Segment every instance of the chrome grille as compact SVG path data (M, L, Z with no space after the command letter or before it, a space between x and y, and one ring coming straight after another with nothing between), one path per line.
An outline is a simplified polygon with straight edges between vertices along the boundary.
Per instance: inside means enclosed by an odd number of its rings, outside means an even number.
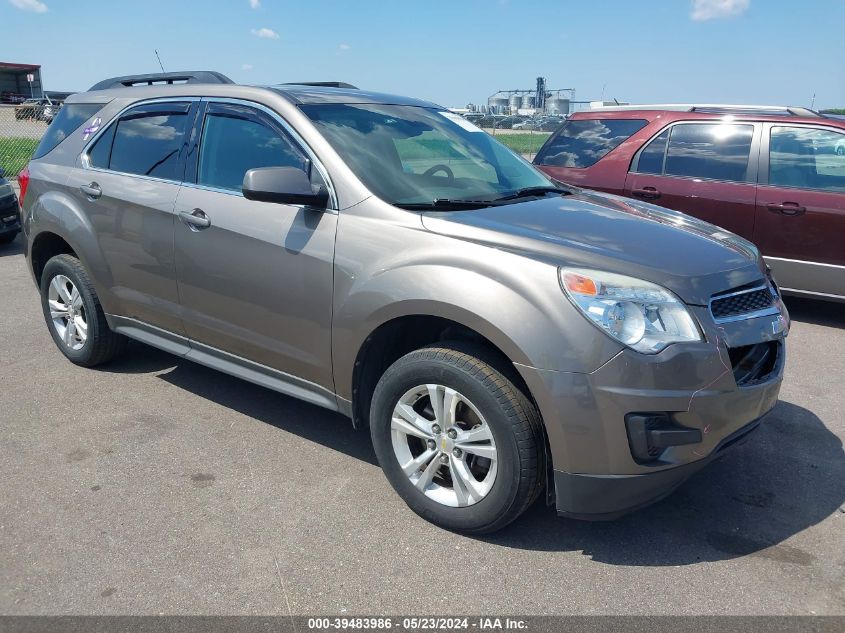
M771 288L767 286L760 286L715 297L710 301L710 309L714 319L718 322L740 318L744 318L753 314L765 311L770 312L774 310L775 296Z

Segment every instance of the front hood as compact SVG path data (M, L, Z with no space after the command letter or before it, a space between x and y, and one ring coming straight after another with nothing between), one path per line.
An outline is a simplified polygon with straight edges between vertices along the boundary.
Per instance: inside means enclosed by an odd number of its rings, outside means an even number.
M553 264L591 268L628 275L656 283L670 289L689 304L706 305L713 294L763 279L764 274L758 250L753 244L734 234L692 217L654 205L616 196L580 190L576 195L545 198L469 211L425 212L422 223L429 231L541 259Z

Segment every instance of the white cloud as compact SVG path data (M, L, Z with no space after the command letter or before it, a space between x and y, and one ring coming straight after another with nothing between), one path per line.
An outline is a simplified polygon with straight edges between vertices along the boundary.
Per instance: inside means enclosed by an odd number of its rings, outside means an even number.
M751 0L692 0L692 5L691 18L696 21L703 21L715 19L735 17L742 14L749 8Z
M253 69L253 65L252 64L244 63L243 65L242 63L241 69L245 71L248 71Z
M261 28L259 29L252 29L251 33L257 37L267 39L279 39L280 35L271 29L267 28Z
M21 10L39 13L43 13L48 11L48 6L39 0L9 0L11 5Z
M348 50L352 47L351 46L345 43L341 43L338 48L340 49L338 50L344 51Z
M261 0L249 0L250 7L253 9L259 9L261 6Z

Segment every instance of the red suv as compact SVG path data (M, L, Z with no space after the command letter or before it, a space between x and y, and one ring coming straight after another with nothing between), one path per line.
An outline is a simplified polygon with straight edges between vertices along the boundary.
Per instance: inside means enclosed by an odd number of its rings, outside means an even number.
M704 219L757 243L785 292L812 297L845 300L845 151L845 120L827 117L807 109L742 106L620 106L575 113L542 147L533 162L556 180L648 201Z

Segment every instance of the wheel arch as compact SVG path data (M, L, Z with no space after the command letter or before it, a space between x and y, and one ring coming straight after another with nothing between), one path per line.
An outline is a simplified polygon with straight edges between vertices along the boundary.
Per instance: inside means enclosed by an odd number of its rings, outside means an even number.
M436 343L451 343L479 350L485 361L492 365L522 390L528 398L533 400L530 390L514 366L514 362L525 363L527 358L514 341L488 322L462 308L449 306L449 310L435 310L430 302L426 302L426 311L412 310L382 319L363 339L358 346L350 374L351 386L350 390L352 419L355 426L366 426L369 414L369 406L376 383L387 368L400 357L411 351Z
M75 248L68 242L66 238L59 234L49 230L45 230L34 236L30 250L30 263L36 284L40 287L41 279L44 269L48 261L53 257L60 254L70 254L80 258Z

